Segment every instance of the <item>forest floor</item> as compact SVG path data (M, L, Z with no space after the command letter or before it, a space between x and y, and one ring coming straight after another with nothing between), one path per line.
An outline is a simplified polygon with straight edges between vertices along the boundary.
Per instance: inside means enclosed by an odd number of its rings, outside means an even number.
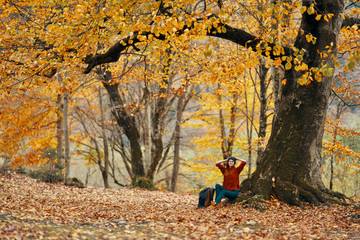
M347 206L334 205L308 206L302 208L291 206L274 200L262 203L263 210L258 210L242 203L231 204L216 208L197 209L198 195L177 194L161 191L151 191L133 188L112 189L67 187L62 184L50 184L41 182L23 175L13 173L5 175L0 175L0 239L360 239L360 213L359 204Z

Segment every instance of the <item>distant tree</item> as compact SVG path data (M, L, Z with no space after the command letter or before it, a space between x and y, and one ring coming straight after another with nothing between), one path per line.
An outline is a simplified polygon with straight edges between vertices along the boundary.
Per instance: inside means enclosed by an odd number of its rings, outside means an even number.
M325 159L330 161L330 170L329 189L334 190L335 163L339 163L345 166L346 169L355 169L356 172L360 173L360 163L354 159L360 158L360 153L356 146L352 146L347 143L355 141L360 137L360 132L346 127L341 124L343 116L347 113L354 111L360 107L360 101L358 97L360 93L360 86L357 79L350 74L343 73L339 73L335 78L333 85L333 89L331 97L330 107L328 113L328 118L325 127L325 134L329 136L323 143Z

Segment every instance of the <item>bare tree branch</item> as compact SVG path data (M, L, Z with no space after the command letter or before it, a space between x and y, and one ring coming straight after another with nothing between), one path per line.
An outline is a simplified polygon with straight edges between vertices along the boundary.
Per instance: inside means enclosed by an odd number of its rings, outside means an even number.
M344 21L343 19L342 27L347 27L347 26L351 27L351 26L360 24L360 18L349 17L345 17Z

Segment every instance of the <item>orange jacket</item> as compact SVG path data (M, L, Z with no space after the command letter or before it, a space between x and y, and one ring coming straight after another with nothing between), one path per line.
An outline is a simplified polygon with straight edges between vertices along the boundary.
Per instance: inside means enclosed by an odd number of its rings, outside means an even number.
M225 167L220 163L216 164L216 165L221 171L224 176L223 186L226 190L231 191L239 189L240 186L239 181L239 175L243 169L246 164L246 162L241 161L241 164L237 167L233 167L229 169L228 169Z

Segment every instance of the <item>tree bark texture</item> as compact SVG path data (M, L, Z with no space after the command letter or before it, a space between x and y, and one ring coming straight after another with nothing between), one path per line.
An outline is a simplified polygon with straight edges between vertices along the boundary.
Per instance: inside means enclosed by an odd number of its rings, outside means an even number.
M149 171L150 166L151 162L151 128L151 120L150 101L150 97L148 93L147 96L145 98L147 103L145 107L145 124L144 135L145 155L145 173L147 174Z
M58 94L57 100L57 104L59 108L59 113L57 117L57 162L60 169L63 169L64 165L63 160L63 116L62 112L63 107L61 101L62 103L62 95L60 94Z
M180 164L180 152L181 132L181 123L182 119L183 109L185 102L185 93L184 93L178 97L178 102L176 112L176 119L174 136L175 140L174 147L174 155L173 168L171 180L171 191L174 192L176 191L176 187L177 183L178 175Z
M111 109L112 113L116 120L118 125L124 132L129 141L130 145L131 166L131 170L133 174L132 182L135 183L137 177L144 176L145 174L143 163L142 149L140 143L140 136L137 128L135 122L135 118L129 114L125 108L121 98L119 94L118 88L118 84L110 84L105 81L104 80L103 84L109 95L111 103Z
M226 129L224 111L222 108L222 98L220 94L218 97L218 102L220 107L219 110L219 120L221 139L221 146L223 157L223 159L227 159L228 157L232 156L235 139L236 131L236 124L238 109L238 95L233 95L232 97L233 101L233 105L231 108L230 115L229 132L228 136L226 133ZM217 86L220 88L220 85Z
M164 149L163 140L163 136L165 121L167 115L168 109L168 99L164 97L156 98L154 114L152 121L152 128L153 132L152 137L152 142L153 144L151 154L151 162L149 170L146 177L153 181L159 164L163 154ZM160 87L159 94L165 94L170 92L170 87L172 84L173 77L170 73L171 58L170 57L171 53L171 49L167 49L165 54L164 61L163 70L164 76L162 80L166 87Z
M64 97L64 106L63 110L64 122L64 129L65 153L65 179L69 179L70 175L70 145L69 134L70 136L69 129L68 108L69 98L69 94L65 92Z
M99 99L100 111L101 127L101 131L103 140L104 162L104 166L102 170L101 168L104 185L105 188L109 188L108 176L109 174L109 151L108 140L105 129L105 116L102 95L101 88L99 88Z
M252 104L250 107L250 103L248 100L248 94L246 88L245 89L244 93L245 97L245 104L246 124L246 131L248 147L248 164L247 162L248 171L247 176L250 177L252 170L252 139L254 127L255 127L254 124L255 104L256 93L253 94ZM253 78L253 76L251 76L254 88L255 88L257 81L257 77Z
M266 79L267 74L269 69L266 66L262 59L260 62L259 69L260 90L260 110L259 123L259 127L258 138L264 139L266 136L267 121L268 117L267 113L268 107L267 95L268 85ZM260 142L259 142L258 149L258 155L262 154L263 148L261 147L262 143Z
M229 155L232 155L235 141L236 133L236 126L238 111L238 103L239 95L235 95L237 94L233 95L233 105L230 112L230 122L229 131L229 135L227 143L228 143L227 148L228 148L227 153L228 151Z

